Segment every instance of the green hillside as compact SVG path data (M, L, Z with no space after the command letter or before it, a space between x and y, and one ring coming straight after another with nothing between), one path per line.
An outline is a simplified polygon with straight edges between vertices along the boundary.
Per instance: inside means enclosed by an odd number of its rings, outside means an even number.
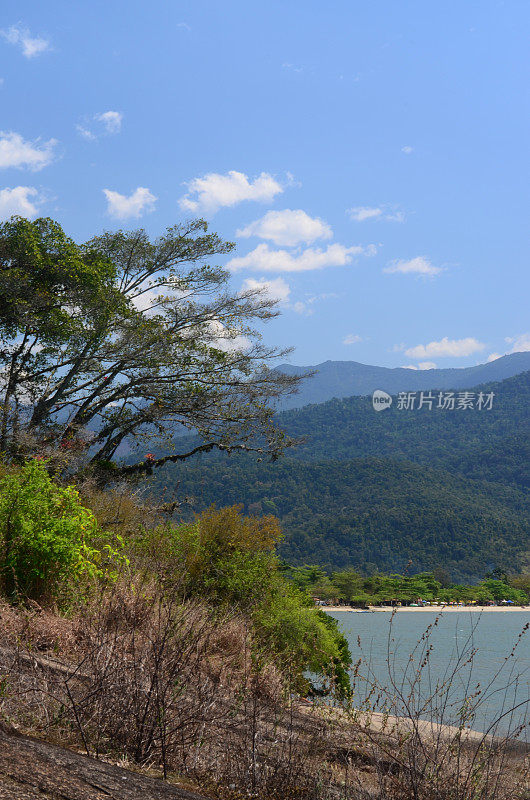
M446 410L422 408L410 411L398 409L395 396L392 406L383 412L374 413L370 397L353 397L333 400L294 411L283 412L280 416L282 426L292 435L306 440L293 455L299 460L341 460L369 456L387 456L460 472L478 478L530 487L530 370L501 382L486 384L473 390L494 393L492 410Z
M282 522L285 538L280 550L282 556L293 564L316 563L335 569L352 565L363 570L404 571L417 572L443 566L459 579L476 579L494 567L517 572L530 537L529 502L524 492L503 485L462 479L459 475L392 460L369 458L344 462L308 463L286 460L270 465L257 463L247 456L200 461L175 470L171 468L159 480L169 485L179 478L178 494L194 498L194 507L198 509L213 503L224 505L243 502L246 512L276 514Z
M210 454L165 470L156 476L153 489L191 498L189 509L198 510L214 502L218 506L242 502L247 512L275 514L281 519L285 535L280 554L293 564L316 563L334 569L354 566L365 571L419 571L445 567L458 580L475 580L494 567L516 572L528 558L530 548L529 457L528 403L530 396L530 372L480 388L496 393L491 411L398 410L395 401L389 410L375 414L369 398L347 398L282 413L281 424L291 434L306 440L277 463L263 463L250 456Z

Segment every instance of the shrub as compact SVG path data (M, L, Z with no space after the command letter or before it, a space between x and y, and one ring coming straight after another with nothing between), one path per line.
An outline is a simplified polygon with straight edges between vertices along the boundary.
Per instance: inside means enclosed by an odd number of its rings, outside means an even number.
M100 573L101 553L88 543L98 530L94 514L80 504L78 492L72 487L60 487L53 482L47 472L45 463L33 458L18 472L6 475L0 482L0 575L6 596L12 600L28 599L43 600L59 599L64 592L82 578L94 577Z
M330 679L340 694L345 694L349 689L347 670L350 658L346 641L331 618L316 609L306 592L297 588L281 574L274 546L282 536L278 521L273 517L243 516L241 505L218 510L211 508L199 515L194 522L177 525L165 525L151 531L145 530L137 541L137 551L143 558L147 556L155 567L156 574L180 585L186 597L202 597L215 605L243 612L252 622L256 651L272 654L282 669L287 667L297 690L307 689L309 683L302 675L307 670Z

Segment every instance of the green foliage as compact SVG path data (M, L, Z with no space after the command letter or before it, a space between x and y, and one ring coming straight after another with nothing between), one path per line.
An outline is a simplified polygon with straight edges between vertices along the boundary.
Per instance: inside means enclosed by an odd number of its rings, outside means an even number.
M485 592L497 603L502 602L502 600L510 600L515 603L527 602L528 598L525 592L514 587L508 585L506 581L492 579L488 579L478 586L484 588Z
M58 223L48 219L26 220L14 218L0 226L0 369L4 377L0 400L0 454L18 464L28 455L45 454L64 475L85 470L96 476L100 484L110 484L121 476L151 473L156 460L144 450L167 445L175 429L198 430L206 439L205 449L243 447L277 454L283 451L288 439L274 425L271 401L294 388L299 380L264 368L282 352L262 344L254 325L276 317L275 302L258 291L227 292L228 272L205 262L231 251L234 245L207 231L207 224L201 219L170 227L165 234L152 242L144 231L105 233L80 246L66 236ZM138 443L134 464L119 467L113 460L122 442ZM253 346L237 347L242 337Z
M78 583L102 575L102 553L91 546L91 541L97 534L97 524L93 513L82 506L77 491L72 487L61 488L51 480L43 463L35 459L30 461L19 471L5 476L0 482L0 573L5 594L12 599L28 599L43 600L60 599ZM107 544L107 551L114 555L111 547Z
M320 610L309 604L306 596L281 582L273 592L268 593L266 601L256 605L253 615L258 641L270 651L276 653L283 671L292 671L298 678L298 685L303 687L302 670L309 670L325 681L327 690L330 682L338 696L346 697L350 690L348 667L352 660L346 639L341 632L336 621Z
M130 540L126 544L119 534L102 530L92 512L81 504L78 492L71 486L63 487L52 481L43 460L31 459L23 468L5 473L0 481L0 567L1 589L12 601L32 599L42 602L68 602L74 595L81 600L89 595L94 582L114 580L121 565L130 564L124 555L128 553L137 569L156 575L163 590L180 592L185 598L203 598L211 605L240 612L251 622L256 658L274 659L278 666L291 676L293 689L306 690L309 684L305 674L308 670L331 682L339 694L345 695L350 690L347 670L350 658L346 642L335 623L315 607L306 592L294 586L280 571L275 549L282 535L278 522L274 517L255 518L243 515L239 506L218 510L210 508L192 522L178 525L161 525L153 529L141 527L139 533L129 529ZM131 516L131 503L125 503L126 515ZM99 498L98 513L103 514L103 499Z
M526 572L519 575L513 576L510 580L510 585L514 588L519 590L525 593L530 601L530 573Z
M244 510L258 515L263 508L263 500L274 500L285 536L279 545L279 555L293 565L315 563L330 571L350 566L363 572L426 571L442 567L449 572L452 580L467 582L480 579L495 565L514 573L520 569L521 553L530 537L530 501L525 492L509 486L465 479L460 475L396 460L369 458L343 462L306 463L289 459L265 465L243 455L192 462L172 472L168 470L158 478L160 487L179 480L179 493L196 498L198 508L213 502L226 506L244 500Z
M206 510L191 523L184 523L177 526L169 524L152 529L144 529L135 539L135 545L139 554L144 554L159 564L158 569L164 570L167 575L179 574L184 582L184 590L190 594L208 592L213 599L230 601L232 597L231 590L234 580L231 576L240 560L240 575L247 574L247 580L251 580L252 576L276 567L274 549L282 535L277 519L269 516L259 518L241 515L242 507L236 505L218 510L213 507ZM238 585L236 593L241 594L243 587Z
M493 408L488 411L442 411L425 407L411 411L398 410L396 400L385 413L374 414L370 397L348 397L279 414L279 422L289 434L306 440L296 451L295 457L306 462L341 461L370 457L398 459L459 474L462 480L469 478L504 483L519 487L530 487L530 427L528 413L530 394L530 370L497 383L492 383L476 387L473 391L494 392Z
M526 575L526 582L523 576L501 579L489 578L473 586L454 585L439 581L435 573L427 572L409 576L394 574L375 574L367 577L352 569L348 569L332 573L327 579L335 591L334 595L338 600L358 606L383 604L397 601L406 604L420 600L427 602L437 601L445 603L458 602L485 604L494 603L499 604L503 601L510 601L518 605L524 605L530 602L530 584ZM300 576L304 575L304 585L308 591L322 599L326 599L319 589L322 584L321 570L319 567L306 566L302 568L293 567L283 564L283 574L296 585L300 585Z
M309 596L303 589L296 587L282 574L275 548L282 535L275 517L257 518L243 515L239 505L218 510L210 507L191 523L176 526L166 525L151 531L144 530L136 540L136 557L148 556L158 573L179 584L186 596L202 596L215 605L227 606L240 610L249 617L253 625L258 652L273 653L278 664L290 672L300 687L304 684L303 672L309 670L332 681L340 693L346 693L349 686L347 670L350 659L346 641L334 623L314 606Z
M114 277L114 268L110 261L91 250L84 252L70 239L65 235L60 225L49 218L41 218L32 222L20 217L14 217L0 225L0 262L2 266L0 281L0 327L5 333L18 334L29 333L47 345L64 341L79 332L79 321L68 309L70 305L82 305L100 295L104 286Z
M268 465L243 455L209 457L208 462L197 459L158 475L156 486L167 486L178 481L180 493L194 498L198 509L214 502L223 506L243 501L245 512L266 513L274 507L285 534L278 552L292 564L317 563L329 570L350 566L365 572L445 570L450 581L477 581L494 568L516 573L524 566L530 533L530 505L527 493L530 437L527 433L530 395L530 373L525 373L484 388L495 393L493 410L482 412L398 411L395 406L381 414L374 414L369 398L351 397L280 414L278 420L291 436L306 440L300 447L292 450L289 458ZM326 598L332 589L323 585Z

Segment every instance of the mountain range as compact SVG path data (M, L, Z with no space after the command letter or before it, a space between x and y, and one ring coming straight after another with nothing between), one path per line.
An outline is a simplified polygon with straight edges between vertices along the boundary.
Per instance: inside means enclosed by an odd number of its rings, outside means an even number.
M370 394L377 389L383 390L390 394L406 391L433 389L467 389L483 383L498 382L530 369L530 352L519 352L503 356L493 361L471 367L463 368L417 370L410 368L390 368L367 365L353 361L329 361L313 366L297 366L286 364L279 365L276 369L289 375L303 375L310 372L315 373L302 382L299 392L284 399L280 406L282 410L290 408L299 408L309 404L322 403L330 399Z

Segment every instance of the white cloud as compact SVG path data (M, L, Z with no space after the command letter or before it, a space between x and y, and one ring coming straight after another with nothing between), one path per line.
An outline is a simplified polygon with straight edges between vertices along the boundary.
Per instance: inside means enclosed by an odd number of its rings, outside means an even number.
M506 355L507 355L519 352L530 352L530 333L525 333L515 337L505 337L505 343L513 345L510 349L502 353L494 352L489 355L486 362L491 362Z
M89 141L93 141L97 139L96 135L92 133L89 129L80 124L76 124L76 129L81 136Z
M473 338L451 341L446 337L439 342L432 342L426 345L422 345L406 350L406 354L412 357L417 358L423 357L427 355L433 356L437 355L441 357L448 356L454 356L458 357L465 356L484 350L485 345ZM530 352L530 333L526 333L515 337L505 337L506 343L513 345L510 349L504 352L494 352L490 353L486 360L486 364L492 362L506 355L521 352ZM394 349L404 350L404 346L400 346ZM433 362L422 362L425 364L431 364L434 368ZM432 366L422 367L429 369ZM414 368L412 365L407 368ZM418 368L422 368L421 363Z
M286 174L287 182L286 180L286 185L290 187L300 188L302 186L302 182L296 179L294 175L294 174L287 170Z
M504 340L509 344L512 344L512 348L508 351L509 353L522 352L530 352L530 333L526 333L520 335L516 337L508 337Z
M12 25L9 29L0 31L1 34L9 43L20 47L25 58L32 58L50 49L50 44L48 40L41 37L32 37L28 29Z
M280 277L270 280L263 278L259 279L247 278L243 283L242 287L243 291L250 290L260 290L263 294L272 299L282 302L287 302L289 298L291 289L289 285Z
M349 334L344 338L342 343L345 345L350 345L358 343L364 340L362 338L360 335L356 334Z
M132 299L132 304L138 311L149 312L155 306L157 299L163 292L159 289L150 289L137 296Z
M347 210L348 215L349 214L350 218L357 222L361 222L370 219L380 218L384 212L381 208L373 207L355 207Z
M144 213L152 211L157 198L146 187L138 187L131 195L127 196L111 190L103 189L108 204L107 209L108 214L119 219L123 219L140 216Z
M370 255L374 254L375 248L372 244L365 248L358 246L348 247L338 244L331 244L324 250L320 249L308 248L297 253L291 253L285 250L271 250L267 244L261 244L245 256L235 257L228 262L227 268L236 271L244 269L267 272L299 272L316 270L332 266L341 266L352 263L354 256L363 254Z
M408 145L401 147L401 152L403 152L405 154L410 154L412 153L414 148L412 146Z
M38 212L37 204L39 195L38 191L34 187L22 186L11 188L5 188L0 191L0 219L5 220L13 215L17 215L28 218L32 218L36 216Z
M401 368L416 370L426 370L435 369L437 365L433 362L425 361L427 362L421 362L417 365L405 365Z
M304 315L310 316L314 313L314 309L310 307L305 303L301 301L297 301L288 307L295 312L299 314Z
M50 139L49 141L41 143L37 139L35 142L25 141L20 134L12 132L4 132L0 131L0 168L7 168L14 167L18 168L27 167L33 171L37 171L50 164L54 156L53 150L57 143L56 139Z
M270 174L263 172L252 181L243 173L232 170L226 174L210 173L200 178L195 178L187 184L189 192L179 200L179 205L183 210L195 213L200 212L212 214L224 207L230 207L244 201L271 202L278 193L283 193L283 188Z
M120 132L123 118L123 114L121 112L109 110L105 112L95 115L95 120L102 122L108 134L116 134Z
M327 293L322 293L318 295L307 295L303 301L298 301L288 307L295 311L297 313L309 316L313 314L315 309L315 304L331 299L335 299L341 295L331 292Z
M211 320L208 327L207 343L216 348L225 352L232 352L240 350L244 351L250 349L252 343L250 339L243 335L236 329L231 329L218 320Z
M270 280L263 278L260 279L246 278L242 285L242 291L259 289L267 297L280 303L284 309L290 310L296 313L309 316L313 314L314 310L311 305L320 298L315 296L310 298L305 302L302 301L290 302L291 287L283 278L279 277Z
M305 69L301 66L297 66L293 64L288 62L286 62L282 63L282 69L288 69L297 73L302 73Z
M186 297L187 293L168 281L168 285L150 287L149 281L145 281L136 288L137 295L131 298L131 302L137 310L143 312L147 317L157 313L162 313L167 300L173 300Z
M353 221L360 222L377 219L386 221L405 222L405 213L401 211L392 211L385 207L354 207L346 211Z
M182 21L178 23L177 23L176 27L179 28L183 28L189 32L192 30L191 26L187 23Z
M109 110L109 111L98 113L87 120L86 117L83 123L76 124L76 129L82 137L90 141L94 141L98 139L100 135L114 135L120 132L123 119L123 114L117 111ZM100 123L99 129L100 133L95 133L91 126L91 122ZM103 131L100 130L102 125Z
M301 243L309 244L318 239L327 239L332 238L332 231L329 225L321 219L311 217L302 210L285 209L281 211L269 211L260 219L237 231L235 235L247 238L253 236L273 241L278 246L294 246Z
M387 267L383 269L383 272L388 273L413 274L421 276L432 277L443 271L442 268L434 266L428 259L422 256L419 256L409 260L402 259L393 261Z
M412 358L445 357L465 357L481 351L485 348L485 345L474 338L470 337L458 340L450 340L445 336L443 339L437 342L433 341L425 345L419 345L409 348L405 351L406 355Z
M316 302L339 298L341 296L339 293L331 292L327 292L311 296L307 299L307 303L312 304Z

